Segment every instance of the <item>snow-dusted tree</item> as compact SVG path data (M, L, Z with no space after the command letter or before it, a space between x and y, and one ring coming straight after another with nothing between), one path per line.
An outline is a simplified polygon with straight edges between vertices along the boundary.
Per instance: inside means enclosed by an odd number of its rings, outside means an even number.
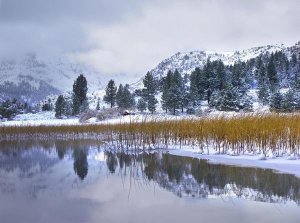
M120 84L117 91L116 96L116 102L118 106L118 107L122 107L123 105L123 101L122 103L123 97L122 99L123 95L123 86L124 85Z
M156 109L156 105L158 102L156 98L155 99L155 95L150 95L148 99L148 109L152 114L154 113Z
M19 113L19 109L18 102L16 99L11 100L13 101L7 100L5 101L0 104L0 118L12 119L10 118L12 118Z
M144 100L143 98L140 98L137 103L137 108L140 112L144 112L147 108L147 104Z
M286 92L282 98L282 102L281 104L282 110L288 112L292 112L296 110L297 104L296 99L294 95L295 95L295 93L291 88L290 90Z
M118 89L116 97L116 100L118 107L126 109L131 108L133 108L135 106L135 102L134 95L130 92L129 87L129 86L127 83L123 88L123 85L121 84Z
M270 93L268 85L268 77L267 79L265 68L263 64L259 67L258 76L258 97L261 102L265 105L269 103L270 95Z
M98 97L96 108L97 111L101 110L100 109L100 99Z
M278 78L275 64L274 59L274 54L272 53L270 57L269 62L267 68L267 72L269 80L269 85L271 93L275 94L277 90L278 92L279 86L279 82Z
M224 111L239 111L240 109L240 105L239 96L237 93L236 89L235 89L231 86L227 86L217 94L214 97L214 105L217 110Z
M105 101L108 105L109 103L111 108L115 106L116 101L117 87L116 88L114 80L110 80L108 83L107 87L106 88L106 93L103 99L103 101Z
M183 82L181 74L177 71L179 70L175 70L174 74L171 76L171 80L170 87L168 91L168 96L167 105L168 109L172 111L173 115L177 114L176 113L176 109L180 108L182 106L183 102Z
M73 93L72 97L73 105L73 115L77 115L84 109L88 108L87 95L87 89L88 91L87 85L87 81L83 74L82 74L78 76L73 85Z
M170 95L169 92L171 85L172 78L173 74L171 71L169 71L166 76L167 77L163 78L162 91L162 95L161 100L162 108L167 112L169 107L169 103L170 99L169 100Z
M66 102L64 97L62 96L64 95L59 95L59 96L56 101L55 106L55 117L58 118L62 118L62 116L66 115L67 111Z
M155 79L151 73L149 72L148 72L143 80L144 87L142 90L142 96L144 100L147 105L148 110L152 113L156 110L156 105L158 102L155 97L155 96L157 89L157 83Z
M200 91L199 80L201 73L201 72L200 68L197 68L191 73L190 78L190 101L193 107L194 107L199 104L200 100L201 100ZM203 91L202 94L204 91L203 89Z
M270 109L273 111L280 111L282 108L282 104L283 98L282 94L278 91L276 92L271 96L270 105Z

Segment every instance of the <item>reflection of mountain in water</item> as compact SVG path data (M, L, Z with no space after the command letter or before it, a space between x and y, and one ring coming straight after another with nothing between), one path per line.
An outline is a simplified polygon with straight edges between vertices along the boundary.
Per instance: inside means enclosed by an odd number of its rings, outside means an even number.
M184 157L180 157L168 154L156 154L145 154L136 156L136 159L126 158L127 161L134 162L143 166L143 173L148 179L156 182L162 187L172 192L181 197L208 198L216 196L223 196L236 197L272 203L278 202L294 201L300 205L300 180L292 175L275 173L271 170L230 166L215 164L210 164L206 161L193 158ZM108 156L114 156L115 158L110 157L109 160L118 159L119 164L123 163L126 155L109 153Z
M235 197L272 203L274 202L279 203L290 201L300 204L300 179L292 175L275 173L271 170L255 168L236 167L217 164L210 164L206 161L193 158L184 157L180 157L168 154L157 153L149 154L145 153L139 154L130 154L122 152L105 152L103 159L100 161L95 159L96 155L99 154L99 142L83 141L55 141L57 142L20 143L14 142L0 144L0 190L3 192L9 192L13 193L15 189L14 179L23 179L25 178L39 180L39 176L46 178L54 170L48 171L48 170L61 162L66 163L68 167L73 166L72 172L81 180L88 184L95 181L85 181L86 178L93 179L97 178L97 170L89 167L103 161L108 171L115 176L130 177L146 184L152 181L157 183L164 188L180 197L203 198L217 197L222 196ZM31 185L34 190L42 190L47 188L51 182L47 181L37 183L32 180ZM60 187L70 187L59 180L55 179L60 184ZM56 173L56 177L63 177ZM14 177L10 178L13 173Z

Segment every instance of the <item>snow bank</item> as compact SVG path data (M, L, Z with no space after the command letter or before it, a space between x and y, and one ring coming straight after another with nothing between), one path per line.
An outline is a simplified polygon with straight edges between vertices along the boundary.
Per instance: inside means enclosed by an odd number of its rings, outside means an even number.
M169 150L169 153L174 155L181 156L192 157L202 159L207 159L210 163L230 165L246 167L253 167L258 168L271 169L277 172L292 174L300 178L300 159L290 159L290 156L286 157L277 157L276 159L267 157L264 159L260 159L259 155L240 155L236 156L228 155L224 155L213 153L209 155L207 154L200 154L198 150L186 147L179 149Z

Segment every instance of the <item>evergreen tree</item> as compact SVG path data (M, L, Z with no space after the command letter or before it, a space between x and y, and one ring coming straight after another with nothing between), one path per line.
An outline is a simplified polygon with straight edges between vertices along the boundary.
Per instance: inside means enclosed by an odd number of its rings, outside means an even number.
M259 67L258 78L258 97L261 102L265 105L268 104L269 100L270 94L268 86L268 80L266 74L264 65L262 64L260 68Z
M73 115L78 115L80 112L88 107L87 100L87 89L88 91L87 85L87 81L85 77L84 77L82 73L75 81L73 85L73 93L72 97L73 103Z
M2 102L0 106L0 118L5 118L10 120L11 119L16 116L19 112L20 107L18 106L18 102L15 100L9 101L11 100L7 100L3 102Z
M153 76L150 72L148 72L143 80L144 87L142 91L142 96L147 105L149 111L152 113L155 111L156 107L156 105L158 102L155 97L156 91L156 87L157 85L155 80Z
M300 65L299 67L296 71L294 75L294 79L292 83L292 89L295 91L300 92Z
M168 99L167 106L172 112L174 116L176 113L176 109L182 107L183 101L183 84L181 74L177 71L179 70L175 70L174 74L172 75L170 87L168 91Z
M297 104L296 99L294 95L295 95L295 92L293 90L289 90L289 92L288 90L284 96L283 95L282 102L282 110L286 112L292 112L296 110L297 108Z
M148 99L148 109L152 114L154 113L156 109L156 105L158 102L156 98L155 99L155 95L150 95Z
M116 102L118 106L119 107L123 107L123 103L122 99L123 93L123 86L124 85L120 84L117 91L116 98Z
M214 90L220 90L224 89L224 88L226 84L226 75L225 66L223 62L221 61L217 61L216 68L216 81L215 86L216 86ZM240 72L239 70L238 72Z
M145 76L143 80L144 89L143 87L143 93L145 96L146 98L148 95L152 95L156 94L156 90L157 86L156 81L153 76L149 71Z
M124 109L125 108L133 108L135 107L135 103L134 94L131 93L129 89L130 87L127 83L124 87L123 94Z
M182 80L183 80L182 85L182 89L183 93L182 98L182 111L183 113L183 109L186 108L186 109L192 107L192 104L190 94L190 87L188 85L188 81L189 79L187 73Z
M274 54L272 53L270 58L269 61L267 68L267 72L269 80L270 89L271 93L275 93L279 88L279 81L277 75L277 73L274 60Z
M271 98L270 105L270 109L274 111L281 111L282 107L283 107L282 105L283 99L282 94L278 91L274 93Z
M147 108L147 104L144 100L143 98L140 98L137 103L137 108L140 112L144 112Z
M67 111L66 104L66 102L63 96L61 95L59 95L55 104L55 116L56 118L60 118L65 115L66 115Z
M171 71L169 71L166 76L163 80L162 94L161 101L162 107L167 113L169 106L170 108L169 104L170 98L169 100L170 95L169 92L171 85L173 74Z
M43 103L42 110L43 111L51 111L51 105L49 103L45 103L44 105Z
M98 97L96 108L97 111L101 110L100 109L100 99Z
M127 84L123 87L122 83L119 87L118 92L117 90L116 100L118 107L125 109L132 108L135 106L135 102L134 95L130 92L129 87L129 85Z
M190 78L190 101L193 107L194 107L199 104L200 100L200 92L199 79L201 71L199 68L197 68L191 73Z
M115 85L115 82L112 80L110 80L106 88L106 93L103 99L106 103L110 104L111 108L114 106L115 106L116 101L116 97L117 89Z
M240 110L240 106L239 97L236 90L231 86L226 86L226 87L214 96L214 105L215 106L217 110L224 111L238 111Z
M206 79L206 83L204 88L205 90L205 97L208 103L209 105L210 103L211 97L213 93L214 83L215 82L214 77L212 66L212 62L211 64L210 60L207 60L207 62L204 67L203 69L204 75Z

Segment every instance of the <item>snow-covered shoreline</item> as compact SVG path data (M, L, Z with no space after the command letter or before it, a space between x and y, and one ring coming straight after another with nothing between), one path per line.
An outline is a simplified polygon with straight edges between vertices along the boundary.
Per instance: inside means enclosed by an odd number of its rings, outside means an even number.
M300 178L300 159L290 159L287 157L281 157L261 159L260 155L243 155L233 156L225 154L219 154L213 153L209 155L207 154L202 154L197 150L190 148L186 147L179 149L171 149L167 151L171 154L178 156L191 157L200 159L204 159L208 160L208 162L216 164L232 165L236 166L247 167L267 169L271 169L276 172L284 173L288 174L292 174Z

